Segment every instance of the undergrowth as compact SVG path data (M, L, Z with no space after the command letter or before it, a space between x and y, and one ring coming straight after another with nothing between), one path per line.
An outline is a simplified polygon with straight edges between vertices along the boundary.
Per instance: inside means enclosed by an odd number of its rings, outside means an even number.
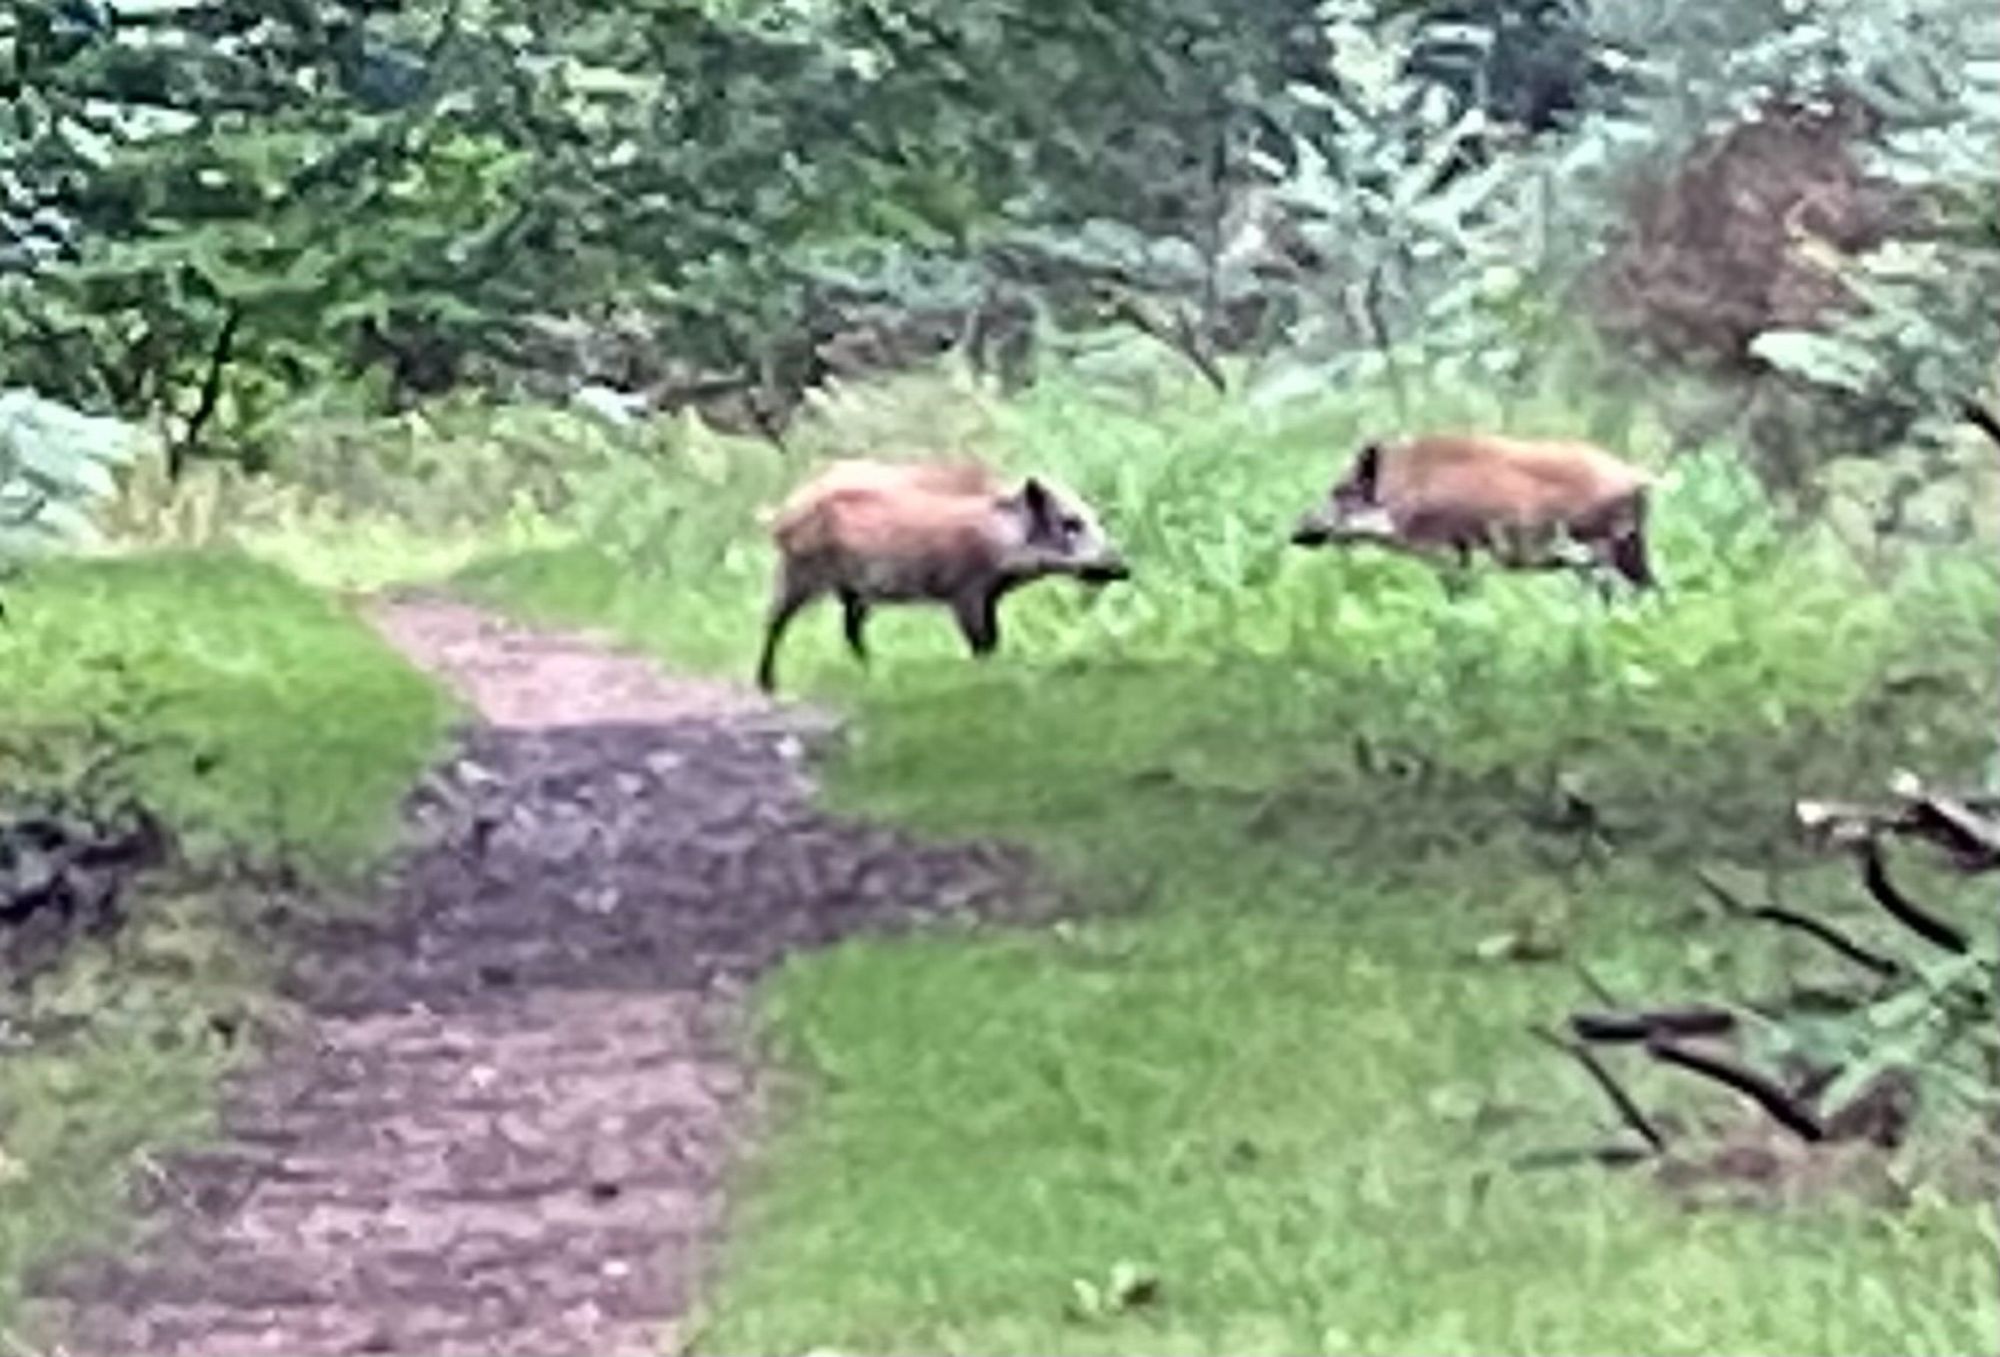
M8 625L0 628L0 756L7 799L63 800L89 770L116 760L117 793L157 814L174 838L178 859L130 884L111 927L74 942L50 970L0 975L0 1331L13 1336L24 1288L35 1265L77 1244L110 1237L161 1149L201 1138L211 1126L214 1084L268 1008L270 948L238 870L243 862L305 882L319 902L331 902L353 872L386 846L399 797L440 743L448 708L437 692L340 607L271 566L230 554L155 554L116 560L46 562L24 573L8 591Z

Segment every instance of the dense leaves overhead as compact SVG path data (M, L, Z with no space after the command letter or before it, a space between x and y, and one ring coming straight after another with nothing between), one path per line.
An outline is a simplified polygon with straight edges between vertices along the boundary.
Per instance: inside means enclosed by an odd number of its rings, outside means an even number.
M0 17L0 376L89 410L161 418L176 456L222 447L255 462L289 399L367 373L391 402L471 381L564 389L586 379L658 394L736 391L761 421L857 351L885 363L1041 317L1131 319L1182 349L1216 380L1212 350L1286 342L1306 353L1382 354L1420 332L1510 363L1527 285L1551 296L1604 236L1620 168L1691 146L1706 123L1754 107L1775 83L1857 87L1894 121L1937 120L1912 25L1834 28L1847 4L1763 5L1711 16L1660 3L1600 10L1558 0L838 0L618 0L614 3L462 0L23 0ZM1965 55L1969 0L1909 0L1944 25L1931 63Z

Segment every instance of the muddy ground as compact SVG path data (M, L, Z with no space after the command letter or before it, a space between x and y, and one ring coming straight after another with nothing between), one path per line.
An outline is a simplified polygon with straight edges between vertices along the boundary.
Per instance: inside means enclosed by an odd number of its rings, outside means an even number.
M43 1285L67 1353L234 1354L651 1354L671 1350L723 1225L723 1183L755 1118L764 1081L745 1060L743 986L789 953L871 929L1033 910L1038 891L1022 854L986 843L939 845L818 813L805 765L831 723L723 684L677 679L584 638L518 628L446 599L412 596L378 606L373 616L386 638L462 694L482 718L409 800L412 840L380 909L303 935L285 984L310 1019L227 1088L221 1144L170 1160L149 1198L144 1244L132 1253L70 1261Z

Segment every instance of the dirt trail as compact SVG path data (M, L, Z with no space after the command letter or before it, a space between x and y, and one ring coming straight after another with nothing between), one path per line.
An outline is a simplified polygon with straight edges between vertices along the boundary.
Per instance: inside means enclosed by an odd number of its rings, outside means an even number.
M734 1046L743 983L791 950L952 912L1018 911L1030 897L1030 868L1018 853L986 844L935 845L816 813L803 765L809 741L829 724L727 685L672 678L584 638L522 629L445 599L410 597L376 609L382 634L462 693L483 718L409 800L415 841L396 867L392 898L365 919L320 928L304 942L286 984L311 1021L227 1090L222 1145L169 1162L138 1253L69 1263L46 1282L72 1353L233 1354L655 1354L669 1349L715 1243L731 1150L749 1124L759 1083Z

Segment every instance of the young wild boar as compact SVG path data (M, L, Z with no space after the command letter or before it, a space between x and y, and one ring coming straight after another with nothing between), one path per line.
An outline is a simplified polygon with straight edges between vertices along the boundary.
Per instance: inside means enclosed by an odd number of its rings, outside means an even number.
M867 662L864 628L871 606L880 603L935 603L950 607L974 657L990 656L999 640L997 605L1008 592L1039 578L1063 574L1094 585L1128 578L1126 562L1080 499L1037 476L1010 491L978 464L908 464L850 461L835 463L794 493L768 523L780 560L756 679L762 691L774 691L776 654L786 629L800 610L829 592L841 601L846 642L857 659Z
M1451 550L1463 568L1476 548L1486 550L1505 566L1518 569L1607 567L1641 590L1656 587L1647 551L1646 518L1652 478L1590 443L1470 434L1436 434L1367 445L1324 502L1301 518L1290 539L1300 547L1368 540L1421 553ZM1584 551L1582 562L1564 550L1570 543Z

